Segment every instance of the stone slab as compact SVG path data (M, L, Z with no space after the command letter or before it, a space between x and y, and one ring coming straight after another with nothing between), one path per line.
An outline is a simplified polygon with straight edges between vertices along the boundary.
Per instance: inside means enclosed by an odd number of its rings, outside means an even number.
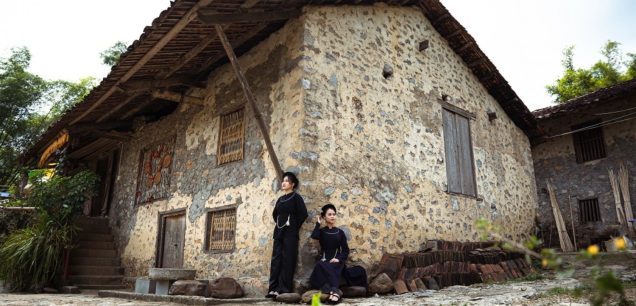
M152 268L149 270L149 274L148 278L154 280L195 280L196 270L188 269L163 268Z
M227 305L228 303L235 304L249 304L247 305L271 301L271 299L261 298L239 298L230 300L226 299L208 298L196 296L159 295L153 294L143 294L126 291L106 290L101 290L97 292L99 297L110 297L134 300L157 302L169 302L190 305Z
M172 281L168 280L157 280L156 283L155 290L155 294L158 295L168 295L169 293L169 291Z
M135 292L138 293L150 294L154 294L156 289L156 281L154 280L149 279L145 277L140 277L142 278L137 278L135 282Z

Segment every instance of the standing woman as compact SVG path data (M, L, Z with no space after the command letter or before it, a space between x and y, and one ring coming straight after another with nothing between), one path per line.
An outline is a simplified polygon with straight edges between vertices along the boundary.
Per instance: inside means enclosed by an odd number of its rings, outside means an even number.
M343 231L335 226L336 218L336 210L335 206L331 204L323 205L321 215L316 217L316 224L310 238L318 240L320 244L322 256L321 260L316 264L310 278L310 284L313 289L318 289L324 293L329 294L328 302L335 304L340 302L341 299L339 290L340 280L345 264L349 254L349 249L346 236ZM324 220L324 227L320 227L323 222L321 216Z
M283 293L291 293L293 290L293 277L297 261L299 240L299 230L308 215L306 207L303 198L295 191L299 185L296 175L291 172L284 172L281 188L284 193L277 201L273 213L273 217L276 224L274 229L273 240L273 249L271 261L269 284L269 291L266 297L271 298Z

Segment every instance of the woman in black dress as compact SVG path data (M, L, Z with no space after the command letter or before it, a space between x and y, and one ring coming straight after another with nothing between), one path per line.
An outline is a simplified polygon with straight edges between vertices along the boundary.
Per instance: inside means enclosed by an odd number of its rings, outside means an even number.
M295 191L299 184L297 177L292 172L287 172L283 174L283 180L281 184L281 189L285 194L277 199L273 213L273 218L276 224L274 229L273 240L273 249L271 263L268 294L265 297L271 298L283 293L291 293L293 290L293 277L297 261L299 240L299 230L308 215L303 198Z
M339 292L340 279L347 259L349 254L349 249L346 236L343 231L335 227L336 215L336 207L330 203L322 207L322 211L320 216L316 216L316 224L310 238L318 240L320 244L322 257L315 267L310 277L310 284L312 288L321 290L321 292L329 294L329 302L334 303L340 302L341 298ZM324 220L324 227L320 227L323 222L321 215Z

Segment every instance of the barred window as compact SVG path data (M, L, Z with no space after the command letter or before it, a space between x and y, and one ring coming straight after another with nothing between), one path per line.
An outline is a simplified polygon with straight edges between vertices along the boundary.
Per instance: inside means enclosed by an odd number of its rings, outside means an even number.
M601 221L600 210L598 201L597 197L592 199L578 200L579 205L579 209L580 223L597 222Z
M606 157L605 144L604 145L603 131L601 127L594 128L588 129L579 132L573 133L573 140L577 163L581 163ZM602 122L600 121L592 121L577 126L571 127L575 130L593 126L594 126Z
M219 165L243 159L244 137L244 108L230 113L220 116L220 128L218 148L218 163Z
M236 208L230 208L232 209L227 209L212 211L208 212L207 219L207 225L206 250L221 251L230 251L234 249L236 228Z

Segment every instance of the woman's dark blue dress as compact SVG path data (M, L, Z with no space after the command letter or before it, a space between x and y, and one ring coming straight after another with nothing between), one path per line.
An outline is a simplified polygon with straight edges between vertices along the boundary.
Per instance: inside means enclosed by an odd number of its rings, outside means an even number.
M315 266L310 278L310 284L313 289L319 289L324 293L328 293L334 291L339 288L340 279L347 259L349 254L349 249L346 236L343 231L336 227L331 228L325 227L320 229L320 224L317 223L310 237L320 241L322 258ZM339 263L330 263L329 261L334 258L338 259Z

